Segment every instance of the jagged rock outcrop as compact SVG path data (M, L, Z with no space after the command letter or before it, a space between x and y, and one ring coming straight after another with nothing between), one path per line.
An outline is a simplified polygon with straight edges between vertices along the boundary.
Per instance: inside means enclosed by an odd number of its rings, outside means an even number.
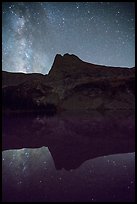
M83 61L74 55L65 54L64 56L56 55L54 62L48 74L49 75L35 74L11 73L5 72L2 73L2 82L3 104L3 109L6 110L40 110L45 111L43 110L49 109L49 103L53 109L58 111L65 110L80 110L82 111L95 109L99 110L106 109L135 109L135 96L134 98L135 90L135 68L129 68L109 67L88 63Z

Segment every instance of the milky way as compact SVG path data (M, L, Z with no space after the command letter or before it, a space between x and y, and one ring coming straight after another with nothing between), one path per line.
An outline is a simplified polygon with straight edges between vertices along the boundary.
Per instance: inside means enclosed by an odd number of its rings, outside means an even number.
M74 54L80 57L82 60L97 64L101 64L113 66L133 67L135 63L135 19L134 2L56 2L4 2L2 10L2 70L18 72L39 72L45 74L49 71L52 65L54 58L57 53L63 54L67 53Z

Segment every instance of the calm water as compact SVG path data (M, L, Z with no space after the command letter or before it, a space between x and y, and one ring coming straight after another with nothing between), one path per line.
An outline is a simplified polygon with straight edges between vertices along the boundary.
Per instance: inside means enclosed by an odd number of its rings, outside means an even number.
M3 202L25 201L31 202L35 201L46 202L61 202L65 201L74 202L80 201L91 202L130 202L134 202L135 192L135 162L134 145L135 128L134 113L122 111L100 113L94 112L87 114L69 114L57 115L53 117L28 115L19 115L13 116L9 115L3 116L3 127L2 131L3 135L2 172L2 192Z

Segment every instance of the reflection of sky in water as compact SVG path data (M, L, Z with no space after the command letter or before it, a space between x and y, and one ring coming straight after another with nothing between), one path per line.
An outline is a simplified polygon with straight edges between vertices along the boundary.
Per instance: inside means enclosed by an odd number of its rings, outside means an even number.
M98 158L86 161L78 168L73 170L68 171L64 169L60 170L56 170L52 156L47 147L36 149L30 149L12 150L4 151L2 155L3 161L3 201L8 198L10 202L11 201L68 201L127 201L134 201L134 160L135 154L133 153L117 154L108 156L98 157Z

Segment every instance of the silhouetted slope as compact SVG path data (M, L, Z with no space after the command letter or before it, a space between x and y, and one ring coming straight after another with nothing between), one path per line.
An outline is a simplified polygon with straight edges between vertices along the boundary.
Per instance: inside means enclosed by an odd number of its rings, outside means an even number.
M4 72L2 74L2 79L3 107L4 110L41 110L43 111L49 109L49 103L53 109L58 111L65 110L82 110L82 111L94 109L102 110L103 109L134 109L135 77L135 68L129 68L109 67L91 64L83 61L74 55L65 54L64 56L56 55L54 62L51 69L48 74L49 75L35 74L12 73Z

